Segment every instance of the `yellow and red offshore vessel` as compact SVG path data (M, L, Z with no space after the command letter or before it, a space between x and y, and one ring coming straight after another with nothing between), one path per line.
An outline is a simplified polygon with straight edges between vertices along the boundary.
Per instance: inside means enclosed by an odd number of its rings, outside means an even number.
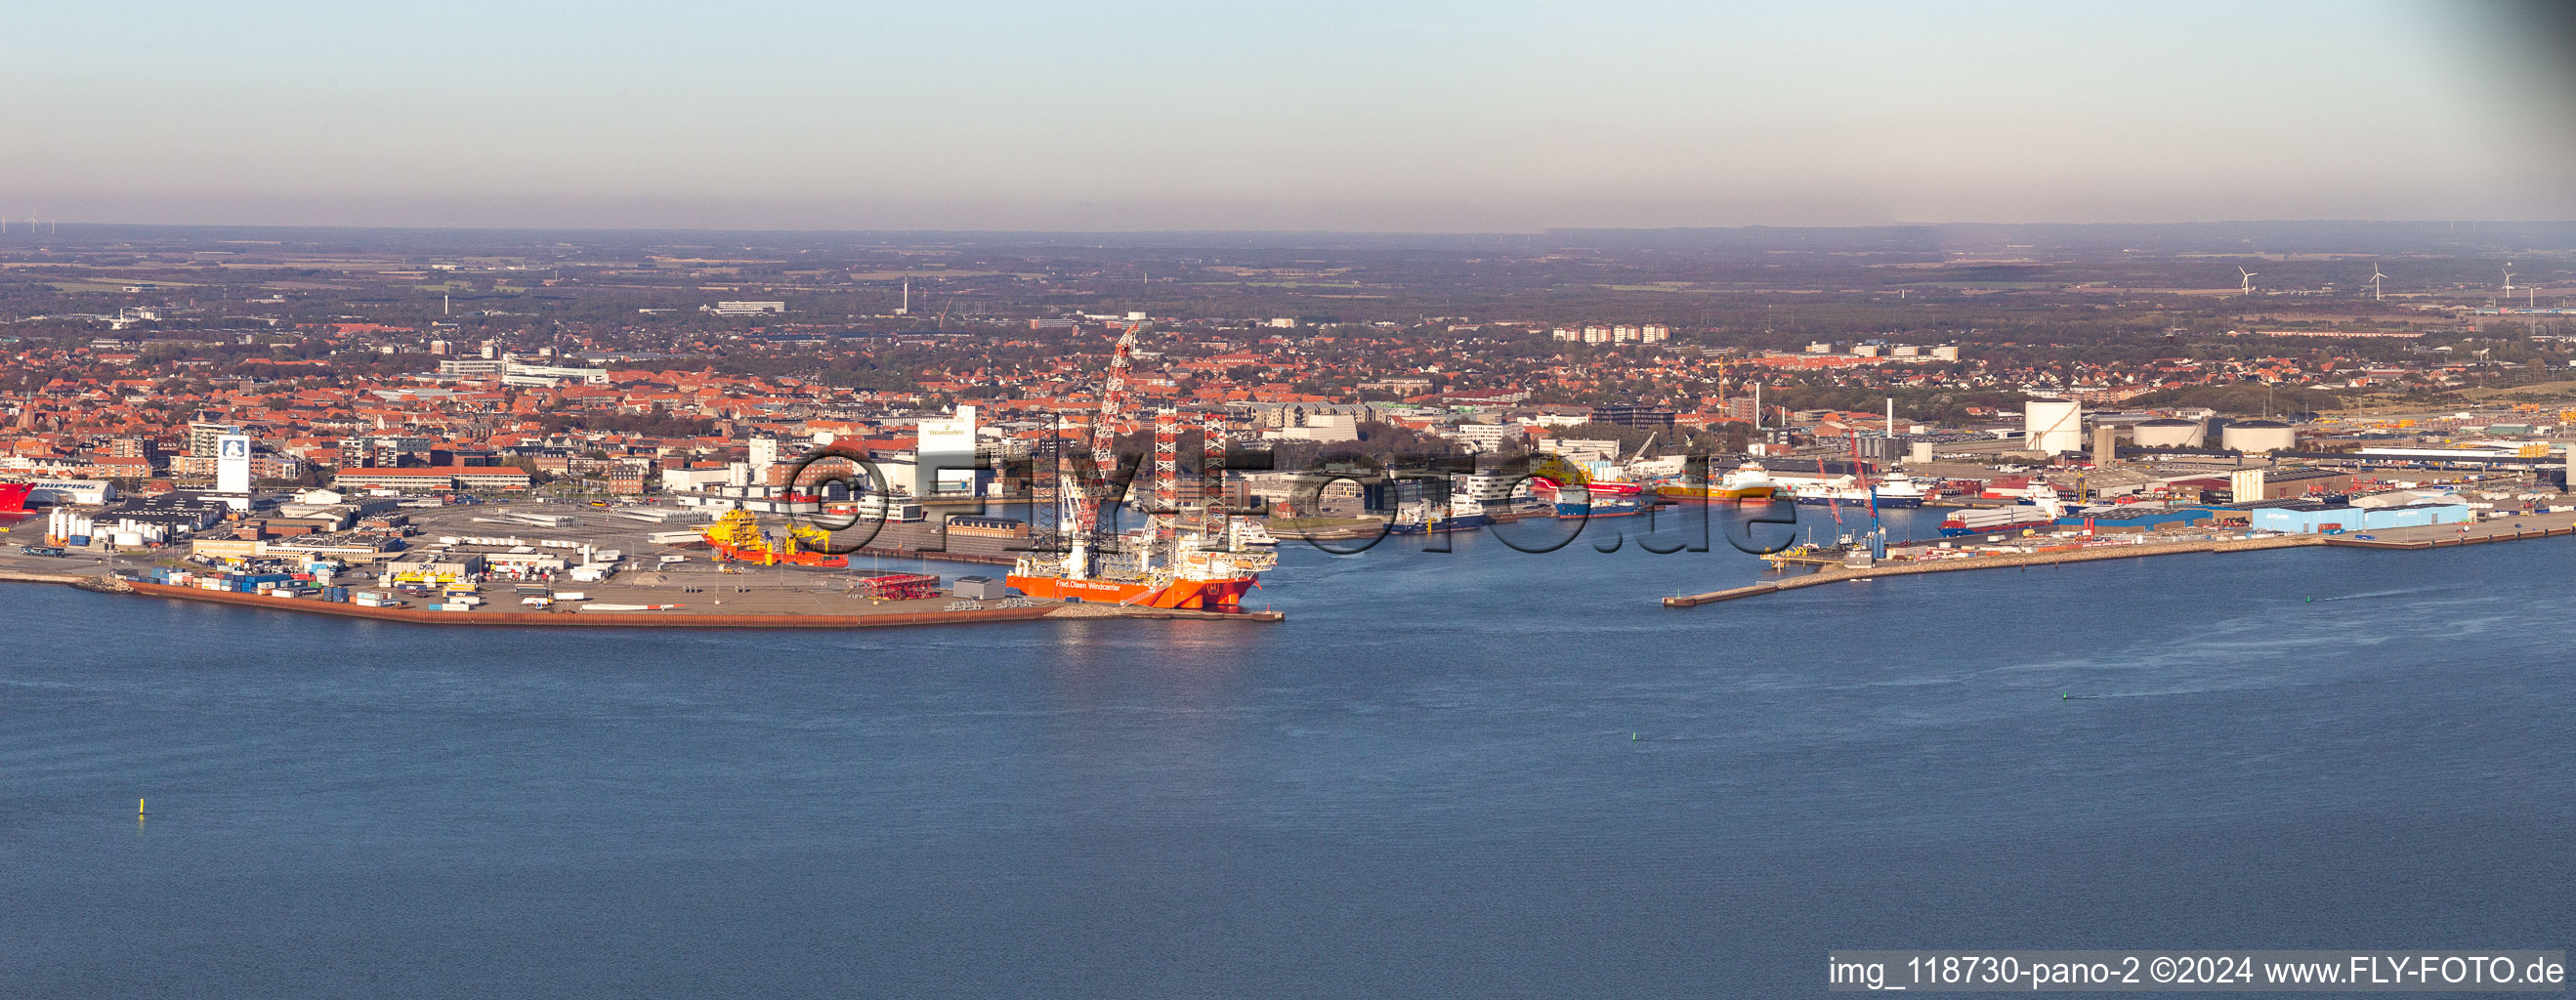
M775 546L761 529L754 514L737 509L727 512L705 530L704 537L712 549L724 560L769 565L791 565L824 568L845 568L850 565L847 557L799 547L800 540L812 545L823 545L826 536L817 530L790 526Z

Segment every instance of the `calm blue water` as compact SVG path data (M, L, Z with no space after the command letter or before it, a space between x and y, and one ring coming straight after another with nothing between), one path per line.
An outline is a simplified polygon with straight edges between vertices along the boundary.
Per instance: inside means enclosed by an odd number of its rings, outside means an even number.
M1799 996L1821 992L1823 955L1835 947L2568 947L2576 875L2566 539L2417 553L2305 550L1878 581L1672 612L1653 599L1757 579L1746 556L1591 552L1598 524L1564 552L1525 556L1482 538L1443 555L1387 547L1344 559L1292 545L1260 600L1292 613L1288 623L1074 622L819 634L457 632L11 585L0 599L0 995L33 997L1209 997Z

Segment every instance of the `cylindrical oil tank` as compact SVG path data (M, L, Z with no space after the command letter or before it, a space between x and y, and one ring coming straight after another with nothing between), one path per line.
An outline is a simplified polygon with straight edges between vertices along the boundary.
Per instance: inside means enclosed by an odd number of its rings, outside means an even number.
M2204 440L2202 425L2195 421L2172 418L2158 418L2141 421L2133 426L2134 440L2137 446L2147 448L2172 447L2200 447Z
M2231 423L2222 430L2222 443L2224 448L2250 454L2267 453L2292 449L2295 445L2295 432L2288 424L2267 420L2250 420Z
M2076 401L2035 399L2026 402L2026 448L2051 454L2079 451L2084 447L2081 405Z

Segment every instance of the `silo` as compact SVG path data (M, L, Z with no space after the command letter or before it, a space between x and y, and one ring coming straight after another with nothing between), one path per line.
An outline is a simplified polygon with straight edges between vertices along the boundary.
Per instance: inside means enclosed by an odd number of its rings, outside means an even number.
M2078 451L2083 449L2082 414L2080 403L2074 401L2034 399L2026 402L2025 440L2027 449L2050 454Z
M2200 447L2204 440L2202 428L2198 422L2174 418L2157 418L2139 422L2132 427L2136 446L2147 448L2170 447Z
M2268 453L2292 449L2295 445L2295 432L2288 424L2267 420L2249 420L2229 424L2222 432L2222 447L2248 454Z

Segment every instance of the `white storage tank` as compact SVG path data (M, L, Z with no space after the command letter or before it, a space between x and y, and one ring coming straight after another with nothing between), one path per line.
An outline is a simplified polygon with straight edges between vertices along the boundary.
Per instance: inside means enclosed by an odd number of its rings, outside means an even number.
M2135 445L2145 448L2174 447L2200 447L2204 440L2204 428L2199 422L2175 418L2158 418L2137 422L2132 429Z
M2027 449L2052 454L2079 451L2084 448L2081 405L2077 401L2032 399L2026 402L2025 421L2025 440Z
M2295 431L2287 424L2266 419L2229 423L2222 431L2222 443L2224 448L2248 454L2263 454L2292 449L2295 445Z

